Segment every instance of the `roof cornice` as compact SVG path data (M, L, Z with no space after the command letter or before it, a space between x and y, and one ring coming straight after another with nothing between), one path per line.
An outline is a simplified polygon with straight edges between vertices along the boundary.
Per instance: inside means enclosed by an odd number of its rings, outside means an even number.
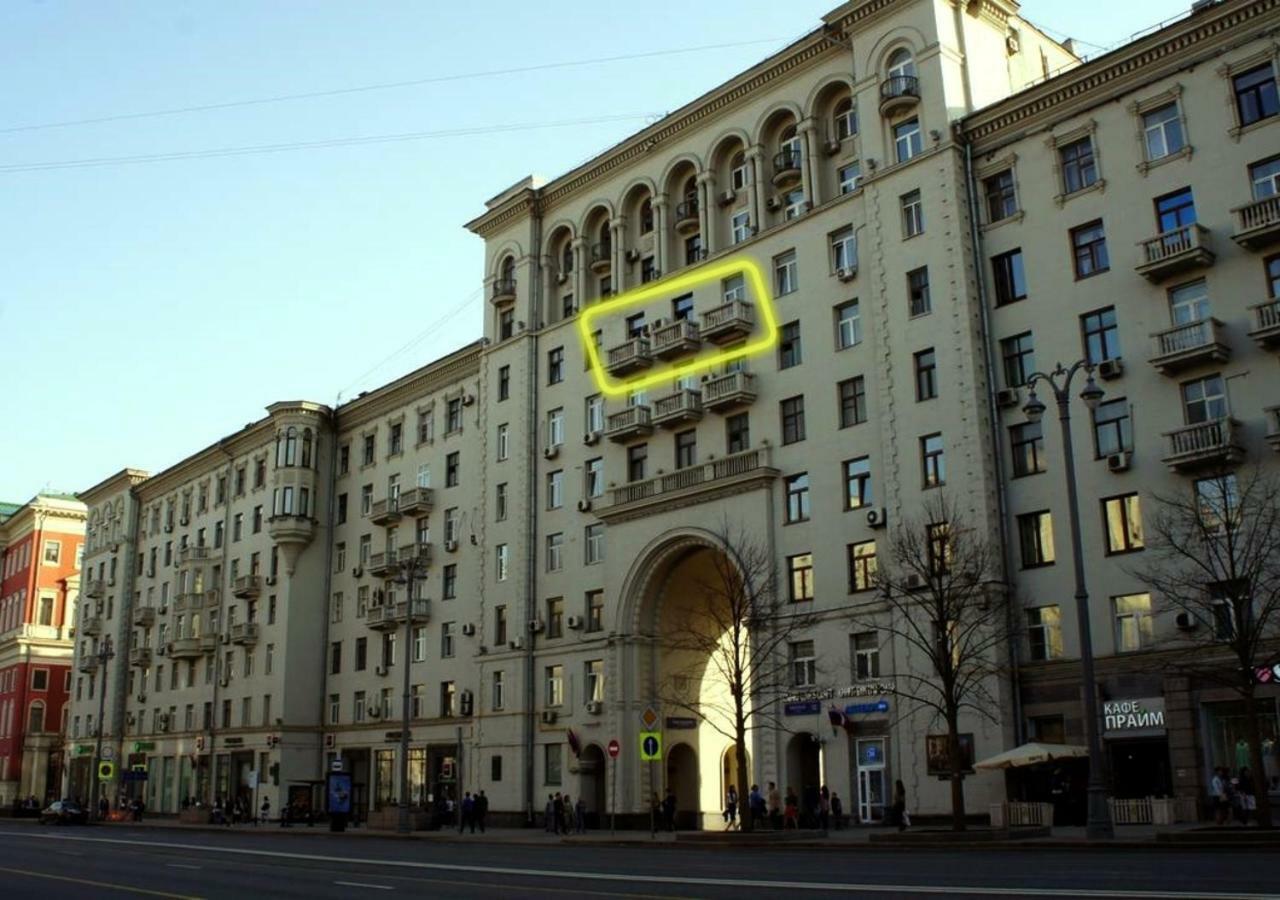
M149 473L138 469L125 468L84 491L77 493L82 501L90 505L94 504L105 496L123 491L127 492L150 477Z
M340 429L358 427L467 377L479 374L481 356L485 341L481 338L392 382L338 407L336 412Z
M1229 0L1192 14L1142 38L969 115L962 122L963 133L980 153L1008 139L1014 139L1109 101L1144 83L1152 82L1193 64L1198 56L1258 37L1257 32L1249 32L1249 25L1280 8L1280 0Z

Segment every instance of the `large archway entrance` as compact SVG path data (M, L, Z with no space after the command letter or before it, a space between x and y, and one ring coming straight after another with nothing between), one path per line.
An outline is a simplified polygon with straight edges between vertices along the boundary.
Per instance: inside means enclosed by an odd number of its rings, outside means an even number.
M812 827L817 810L820 787L821 769L819 757L821 746L817 736L807 732L793 734L788 742L786 752L787 792L794 791L799 801L801 827Z
M701 827L700 814L701 809L700 788L700 776L696 751L687 743L679 743L669 748L667 755L667 785L676 797L676 824L678 828L686 830Z
M606 783L606 763L604 753L598 745L590 744L583 749L577 765L579 774L578 796L582 798L586 808L586 823L589 828L598 828L605 822L608 811L608 801Z

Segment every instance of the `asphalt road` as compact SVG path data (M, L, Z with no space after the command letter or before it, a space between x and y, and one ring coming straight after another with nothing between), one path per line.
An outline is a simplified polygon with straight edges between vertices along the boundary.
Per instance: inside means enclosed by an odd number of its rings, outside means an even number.
M0 896L6 900L99 897L248 898L263 897L330 898L420 896L447 898L600 897L763 898L906 897L1213 898L1280 897L1279 853L1259 852L1104 850L912 851L763 849L470 844L273 833L222 833L122 827L44 828L0 824Z

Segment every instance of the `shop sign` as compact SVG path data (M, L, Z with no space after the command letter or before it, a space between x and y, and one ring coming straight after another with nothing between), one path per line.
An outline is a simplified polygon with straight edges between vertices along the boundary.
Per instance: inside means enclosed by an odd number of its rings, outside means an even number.
M844 709L844 715L850 715L886 713L889 711L889 700L883 699L873 702L849 704Z
M694 717L674 717L668 716L665 721L665 727L669 730L694 730L697 726L697 719Z
M1105 701L1103 707L1104 729L1103 737L1111 738L1162 735L1166 733L1165 714L1165 702L1163 697Z
M94 745L90 744L81 744L75 746L75 755L78 756L92 755L94 752Z
M822 687L790 693L783 697L784 702L818 701L836 698L844 699L850 698L874 697L893 693L892 686L878 681L836 687L834 686Z
M133 753L142 753L152 751L154 751L156 747L155 742L151 741L137 741L133 743Z
M811 715L819 713L821 709L821 700L806 700L787 702L784 706L784 714L788 716L801 715Z
M1269 684L1273 683L1280 684L1280 662L1273 665L1264 665L1256 666L1253 671L1255 683L1260 684Z
M223 738L223 743L224 747L242 747L245 739L241 736L229 737L231 736Z

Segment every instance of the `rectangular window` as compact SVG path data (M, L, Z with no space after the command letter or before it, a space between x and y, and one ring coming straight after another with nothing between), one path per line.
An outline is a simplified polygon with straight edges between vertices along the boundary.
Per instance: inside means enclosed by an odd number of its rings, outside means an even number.
M853 635L851 639L853 662L853 675L855 680L860 681L874 680L880 678L880 657L878 635L874 632L861 632Z
M507 611L505 605L497 605L494 609L494 641L496 645L500 647L508 643L507 628Z
M509 425L505 423L497 425L496 444L496 457L497 461L504 461L508 459L510 442L509 439Z
M931 301L929 279L927 267L922 267L907 273L907 280L909 300L909 314L913 317L924 315L931 312Z
M1040 607L1030 608L1026 611L1028 627L1029 656L1031 660L1041 661L1059 658L1062 653L1061 613L1058 604Z
M586 496L593 499L603 496L605 486L604 477L604 464L602 458L593 458L586 461L584 467Z
M862 592L874 589L877 567L876 544L875 540L869 540L848 545L849 585L850 592Z
M857 265L857 244L852 227L847 227L830 235L830 241L832 270L837 273L856 271Z
M456 685L454 681L450 680L441 682L440 689L440 716L445 718L454 716L456 712Z
M1005 382L1006 386L1011 388L1025 385L1035 369L1035 359L1032 333L1030 331L1000 340Z
M628 482L634 482L644 480L646 476L647 460L647 444L640 444L627 448L627 462Z
M546 601L546 635L548 639L564 637L564 601L562 597L550 598Z
M1145 593L1112 597L1115 623L1115 652L1133 652L1151 645L1153 638L1152 610L1150 594Z
M1014 477L1018 477L1041 473L1047 470L1041 423L1032 423L1028 422L1012 426L1009 428Z
M1206 282L1200 280L1171 288L1168 292L1171 322L1175 327L1204 321L1211 317L1211 307ZM1196 330L1197 337L1200 331Z
M1236 476L1230 473L1224 475L1197 479L1194 484L1194 490L1200 526L1203 530L1211 534L1218 534L1238 525L1241 511Z
M496 545L495 550L495 577L497 581L504 582L507 580L509 571L509 549L506 543Z
M840 427L844 428L865 422L867 417L865 383L863 375L838 382L838 389L840 420Z
M780 404L783 439L784 444L796 443L805 439L804 399L802 395L782 400Z
M1224 382L1221 375L1216 374L1184 383L1181 387L1186 425L1191 425L1220 420L1228 415L1228 408Z
M498 377L498 396L497 398L499 402L509 399L510 393L510 365L504 365L499 368Z
M836 343L839 351L859 344L862 340L862 327L859 301L855 299L834 307L835 313Z
M1097 457L1101 458L1133 449L1129 404L1126 398L1118 398L1100 403L1093 413L1095 450Z
M742 243L750 237L752 233L752 229L750 223L749 211L741 211L733 215L731 221L731 244L737 244Z
M505 691L504 674L500 669L492 673L491 690L491 709L495 711L502 711L505 707Z
M1260 200L1280 194L1280 156L1278 156L1249 166L1251 193L1254 200Z
M456 397L447 401L446 408L446 434L449 435L455 434L461 431L463 426L463 402L461 397Z
M790 667L792 676L791 681L793 687L807 687L817 684L816 666L817 662L814 644L813 640L791 642L789 646Z
M1100 219L1071 229L1070 233L1073 251L1075 278L1081 279L1105 272L1109 270L1109 260L1103 224Z
M447 600L456 599L457 593L457 564L449 564L442 567L442 599Z
M675 466L677 470L688 468L697 464L697 457L696 430L691 429L675 434Z
M1142 119L1146 161L1154 161L1179 152L1185 145L1182 122L1176 102L1171 102L1143 114Z
M445 474L445 487L454 487L458 486L460 478L460 451L450 452L446 457Z
M997 306L1003 306L1026 298L1027 291L1022 252L1019 248L992 257L993 278Z
M1014 215L1018 212L1013 170L1007 169L983 179L983 187L987 214L989 223L999 222Z
M792 603L814 600L813 559L811 552L787 557L789 598Z
M1107 553L1110 555L1131 552L1143 549L1144 543L1139 494L1131 493L1102 500L1103 521L1106 538Z
M585 527L584 538L584 563L588 565L603 562L605 555L604 524L596 523Z
M1192 191L1189 187L1179 190L1155 199L1154 204L1158 229L1162 233L1177 231L1197 222ZM1181 238L1167 238L1166 246L1171 249L1182 246Z
M1063 182L1062 187L1063 194L1071 194L1091 186L1098 180L1097 171L1092 138L1087 136L1078 140L1059 146L1058 152Z
M546 568L548 572L560 571L563 566L563 533L558 532L546 535Z
M547 509L551 510L561 508L563 504L563 470L556 470L547 474L546 481Z
M374 465L376 447L375 440L375 435L365 435L363 441L363 447L362 466Z
M603 612L604 604L603 591L595 590L586 593L585 604L586 612L585 631L590 632L598 632L603 630Z
M454 631L454 622L443 622L441 625L441 658L452 658L455 652Z
M603 660L595 659L584 662L584 700L597 703L604 701L604 681Z
M914 354L916 397L917 401L924 401L938 397L936 356L933 347Z
M495 517L496 521L506 521L508 514L508 484L504 482L495 485Z
M1018 515L1017 520L1021 557L1021 564L1024 569L1046 566L1054 563L1055 559L1051 514L1048 510Z
M564 352L563 347L557 347L548 351L548 384L553 385L562 382L564 377Z
M796 475L787 477L784 482L786 503L786 522L789 524L808 520L810 515L809 478L807 473L800 473Z
M547 422L547 442L549 447L560 447L565 443L564 424L564 414L562 408L557 408L549 411Z
M893 127L893 131L896 162L902 163L920 154L923 148L921 130L918 119L913 118L900 123Z
M839 185L839 190L841 195L851 193L859 189L861 176L860 167L860 163L856 161L840 167L838 171Z
M563 705L564 699L564 689L563 666L558 664L546 666L544 680L545 686L544 705L548 707L559 707Z
M872 485L869 458L865 456L846 461L842 464L844 481L846 486L844 508L847 510L860 509L872 504Z
M802 355L800 325L798 321L785 324L780 328L778 353L780 369L786 369L802 364Z
M919 438L922 465L923 487L927 489L944 485L946 480L945 460L943 442L941 434L936 433Z
M920 234L924 232L923 208L920 190L914 190L900 197L900 207L904 240Z
M774 257L775 290L776 296L782 296L798 290L798 275L796 253L792 250Z
M726 442L727 452L731 454L747 451L750 447L749 413L738 413L727 418L725 423L726 431Z
M1244 127L1266 118L1280 114L1280 98L1277 93L1277 83L1271 63L1267 63L1232 77L1232 83L1240 126Z
M1108 307L1080 316L1085 355L1090 364L1096 365L1104 361L1119 358L1120 352L1117 318L1114 307Z

